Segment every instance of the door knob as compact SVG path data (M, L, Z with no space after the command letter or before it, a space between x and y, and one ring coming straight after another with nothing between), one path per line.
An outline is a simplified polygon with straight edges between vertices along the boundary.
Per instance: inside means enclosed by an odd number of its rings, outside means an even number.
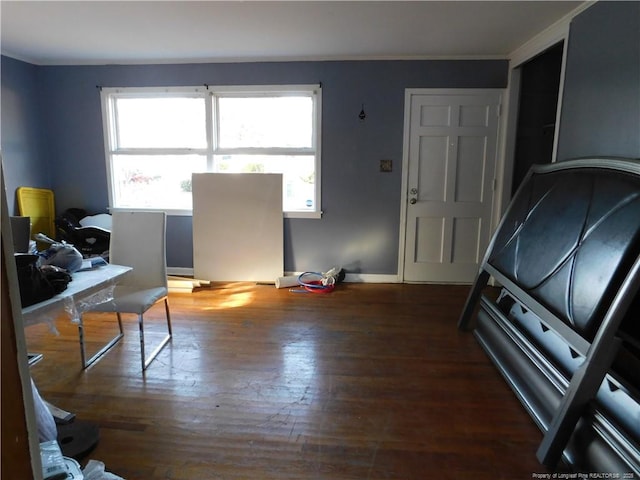
M410 200L410 204L412 204L412 205L416 203L417 203L417 199L415 198L411 198Z

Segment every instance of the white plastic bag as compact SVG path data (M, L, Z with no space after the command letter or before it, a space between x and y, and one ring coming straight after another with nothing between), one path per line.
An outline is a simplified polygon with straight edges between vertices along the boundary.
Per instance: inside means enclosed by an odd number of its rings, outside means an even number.
M68 244L64 241L60 242L53 240L42 233L38 233L34 237L36 240L50 244L50 247L38 253L39 257L39 266L46 265L53 265L65 269L71 273L78 271L82 268L83 258L81 253L72 245Z
M105 465L103 462L95 460L89 460L89 461L83 470L83 474L84 480L124 480L123 478L111 473L105 471Z
M38 430L39 440L41 442L55 441L57 438L57 429L54 418L50 411L42 399L35 384L31 378L32 392L36 417L36 422Z

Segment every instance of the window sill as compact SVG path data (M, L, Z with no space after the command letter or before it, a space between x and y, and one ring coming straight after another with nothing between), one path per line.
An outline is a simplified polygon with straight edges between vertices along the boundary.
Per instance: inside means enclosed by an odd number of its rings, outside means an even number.
M321 218L323 213L322 211L317 211L319 212L284 212L284 218L292 218L296 219L298 218L303 219L301 218L310 219L319 219Z
M152 208L111 208L110 210L111 214L115 211L164 211L167 216L193 216L193 210L154 209ZM322 218L322 211L317 212L283 212L283 218L300 219L318 219Z

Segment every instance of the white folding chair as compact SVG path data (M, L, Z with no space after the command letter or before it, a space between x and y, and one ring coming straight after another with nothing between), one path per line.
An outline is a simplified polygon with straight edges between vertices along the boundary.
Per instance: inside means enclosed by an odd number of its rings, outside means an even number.
M87 360L84 339L84 326L81 314L79 323L79 332L82 366L86 369L108 351L123 337L122 313L137 314L139 326L142 371L146 369L172 337L172 332L168 298L166 263L166 216L164 212L113 212L110 242L110 263L129 266L133 269L114 289L112 300L91 307L89 311L116 312L119 326L119 334ZM144 315L150 308L160 301L164 301L167 325L167 333L152 353L147 356L145 352Z

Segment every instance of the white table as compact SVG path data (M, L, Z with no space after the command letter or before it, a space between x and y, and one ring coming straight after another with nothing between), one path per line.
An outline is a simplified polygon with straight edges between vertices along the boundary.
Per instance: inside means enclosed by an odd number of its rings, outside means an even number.
M67 289L47 300L32 305L22 309L23 325L27 326L47 322L51 327L55 332L55 321L62 313L67 313L71 321L78 321L81 313L88 307L100 302L109 300L112 296L113 288L120 279L133 269L131 267L109 264L89 270L72 273L72 281L68 284ZM49 404L48 408L55 417L65 423L72 422L76 415ZM88 429L93 431L94 426L79 422L74 422L70 428ZM91 438L90 445L94 445L97 441L97 434ZM77 448L74 441L73 448Z
M67 289L47 300L35 304L22 309L23 325L27 326L45 322L53 323L57 317L66 312L73 321L77 319L79 314L87 307L102 301L109 300L115 285L122 277L132 270L131 267L109 264L89 270L72 273L72 281L68 284Z

